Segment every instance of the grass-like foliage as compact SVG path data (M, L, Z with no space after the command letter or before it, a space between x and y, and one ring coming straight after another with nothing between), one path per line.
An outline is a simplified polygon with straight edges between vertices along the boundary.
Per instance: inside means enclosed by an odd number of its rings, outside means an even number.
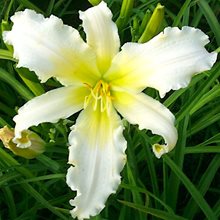
M124 134L128 143L127 154L127 162L122 172L122 182L116 194L110 196L102 213L91 219L102 220L135 220L158 219L174 220L195 219L205 219L214 220L220 218L220 176L218 172L220 164L220 88L219 80L220 72L220 65L218 61L211 70L195 76L187 88L169 92L161 102L175 114L179 140L174 150L160 159L156 159L151 150L151 143L160 138L145 130L140 131L137 126L133 126L125 122L126 127ZM34 159L29 160L16 156L0 143L0 220L41 220L58 219L66 220L71 219L69 200L75 195L66 184L65 177L68 167L67 163L68 157L68 140L69 127L75 123L76 115L66 120L61 120L55 124L46 123L32 129L46 141L46 152ZM208 51L218 50L220 42L220 26L217 19L219 15L219 0L168 0L164 1L154 0L135 0L127 15L122 13L122 0L106 0L113 13L113 19L118 25L122 44L128 41L138 41L153 10L159 2L165 6L165 14L158 32L162 31L165 26L191 26L201 28L210 38L210 42L207 46ZM12 56L12 48L7 48L0 35L0 127L7 125L14 128L13 117L19 107L32 98L59 86L58 82L52 79L43 84L39 82L35 74L24 68L16 69L16 61ZM10 17L17 11L29 8L48 16L53 14L63 19L63 22L76 28L80 27L81 22L78 17L78 10L84 10L92 5L86 0L77 1L67 0L0 0L0 6L1 30L10 29ZM159 100L157 91L150 89L146 89L146 93ZM83 31L79 28L80 33L84 36Z

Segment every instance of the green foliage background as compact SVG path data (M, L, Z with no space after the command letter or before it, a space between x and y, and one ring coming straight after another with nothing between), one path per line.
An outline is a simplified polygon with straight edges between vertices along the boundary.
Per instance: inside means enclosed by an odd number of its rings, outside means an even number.
M158 219L176 220L191 219L205 219L214 220L220 218L220 175L218 171L220 164L220 87L219 83L220 69L219 61L211 70L195 76L188 87L171 93L161 100L176 116L176 125L178 129L179 139L175 149L170 153L159 160L155 158L151 150L151 143L160 138L153 135L148 131L139 131L137 126L131 126L126 123L126 129L124 133L128 143L127 153L128 161L122 173L122 183L115 195L111 195L107 202L106 207L99 216L92 218L98 220L135 220ZM68 167L67 163L68 153L67 139L70 127L76 119L76 115L66 120L62 120L55 124L46 123L33 128L47 143L47 151L35 159L29 160L15 156L0 144L0 220L28 220L59 219L66 220L71 219L69 212L70 206L68 201L76 195L68 187L65 182L65 175ZM159 31L168 26L177 26L181 27L187 25L197 27L201 29L210 36L210 43L207 47L208 51L218 50L220 42L220 26L217 19L220 12L220 2L216 0L168 0L164 1L152 0L136 0L128 15L121 12L122 0L106 0L114 15L113 19L118 23L122 43L139 39L143 30L143 20L147 11L150 15L159 1L165 8L165 16ZM16 113L17 109L30 99L46 91L60 86L57 82L51 79L44 84L40 84L34 73L26 69L17 69L15 61L12 56L12 52L6 48L1 37L0 44L0 128L5 125L14 126L12 118ZM11 24L9 18L16 11L28 8L33 9L47 16L54 14L63 19L65 23L79 29L84 37L78 16L78 10L84 10L92 5L86 0L0 0L0 7L2 23L2 29L7 30ZM150 89L146 89L147 94L159 99L157 91Z

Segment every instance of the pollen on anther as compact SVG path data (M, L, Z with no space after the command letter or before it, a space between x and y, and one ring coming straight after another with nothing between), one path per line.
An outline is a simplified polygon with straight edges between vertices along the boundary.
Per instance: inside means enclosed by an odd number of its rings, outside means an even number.
M94 87L93 87L87 83L84 83L86 87L90 90L90 94L89 95L85 97L84 104L84 108L85 108L90 104L92 104L94 112L97 108L100 108L101 113L102 112L106 111L109 112L109 110L112 98L111 95L110 89L110 85L102 80L99 80Z

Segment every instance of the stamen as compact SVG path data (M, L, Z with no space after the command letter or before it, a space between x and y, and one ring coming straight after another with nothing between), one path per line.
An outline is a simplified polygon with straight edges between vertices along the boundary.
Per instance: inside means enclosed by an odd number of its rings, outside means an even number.
M108 114L110 110L112 97L111 96L110 85L102 80L101 80L99 81L98 81L94 87L93 87L87 83L84 83L86 87L90 90L90 95L86 96L84 102L84 108L85 108L91 103L94 111L99 107L100 107L100 111L103 112L107 110Z

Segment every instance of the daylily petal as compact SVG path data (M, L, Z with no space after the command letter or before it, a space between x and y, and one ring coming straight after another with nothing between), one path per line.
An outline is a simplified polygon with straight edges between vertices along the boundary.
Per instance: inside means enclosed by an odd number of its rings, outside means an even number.
M177 139L177 133L176 129L174 125L174 121L175 119L172 113L164 106L159 102L148 96L143 93L137 94L133 94L126 92L118 91L113 93L113 97L114 95L113 103L115 107L122 116L132 124L138 124L140 129L151 129L152 133L157 134L163 137L165 141L165 145L156 144L153 146L153 150L156 156L156 157L160 158L164 153L167 153L173 149L176 143Z
M69 137L70 146L69 149L69 162L72 166L68 169L67 177L67 183L71 188L73 190L77 190L77 195L74 200L70 200L70 204L75 207L71 212L72 216L81 220L98 214L104 207L104 205L109 195L117 190L121 178L120 173L126 161L125 148L126 150L126 142L122 134L123 130L122 122L113 108L109 114L105 111L101 113L99 110L93 111L92 106L88 106L83 112L81 112L75 126L73 127Z
M185 87L189 84L191 77L197 73L210 69L216 60L217 56L216 52L208 53L204 47L209 41L208 36L198 29L187 27L183 27L181 31L177 28L172 28L168 27L164 31L148 42L143 44L132 43L128 43L123 46L121 51L114 59L112 63L112 67L105 76L107 80L112 81L111 84L115 86L122 87L138 92L147 87L152 87L159 90L161 98L162 97L171 89L176 90Z
M63 24L62 20L52 15L48 18L44 18L43 15L37 13L31 10L26 9L25 11L16 13L11 18L14 24L11 31L4 32L3 35L4 41L9 44L13 45L14 49L14 57L18 59L18 67L26 67L35 72L44 83L49 77L56 77L63 85L72 85L81 82L85 82L91 84L97 79L98 70L96 64L96 55L81 38L77 30L69 26Z
M112 14L106 3L102 1L100 4L94 7L90 8L84 12L80 12L80 17L83 21L82 25L86 33L87 41L88 45L92 47L96 53L97 57L97 63L99 67L100 71L105 72L109 67L111 63L112 59L119 51L120 41L116 24L112 20Z
M78 87L71 86L67 87L63 87L56 89L50 91L40 96L34 98L28 102L18 110L18 114L13 118L16 123L15 130L15 138L21 138L21 131L25 130L34 125L36 126L41 123L46 122L50 122L54 123L58 121L58 120L62 118L66 118L82 109L83 107L85 96L88 95L89 91L86 87Z

